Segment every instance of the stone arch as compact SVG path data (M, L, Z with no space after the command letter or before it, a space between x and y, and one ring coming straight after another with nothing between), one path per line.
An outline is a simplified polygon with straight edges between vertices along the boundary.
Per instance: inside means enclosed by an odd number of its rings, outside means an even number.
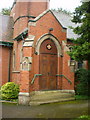
M40 52L40 49L41 43L45 40L49 38L50 39L54 42L57 48L59 58L61 55L62 57L62 53L61 46L57 38L51 34L44 34L44 35L40 37L36 43L35 50L37 51L35 51L39 56Z

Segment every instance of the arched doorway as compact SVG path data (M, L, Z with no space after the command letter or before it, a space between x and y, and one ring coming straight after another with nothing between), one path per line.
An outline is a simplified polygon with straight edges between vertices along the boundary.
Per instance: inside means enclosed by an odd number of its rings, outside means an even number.
M53 90L57 89L57 76L56 78L57 70L57 62L58 64L57 59L57 49L55 44L52 40L48 38L49 39L44 40L41 44L40 49L40 74L42 74L42 76L40 76L39 83L39 87L40 85L39 89L42 90Z

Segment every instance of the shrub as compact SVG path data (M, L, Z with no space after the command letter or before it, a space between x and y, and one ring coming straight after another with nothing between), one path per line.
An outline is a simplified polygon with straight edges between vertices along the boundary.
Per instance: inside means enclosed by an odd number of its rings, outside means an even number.
M89 71L85 69L80 69L76 71L76 78L75 82L77 82L78 83L76 89L76 94L79 95L88 95L88 91L90 79L89 80L90 76L90 71Z
M9 82L5 84L1 87L1 99L8 100L14 99L18 98L19 89L19 85L18 85L13 82Z
M75 95L75 99L78 100L90 100L90 97L86 95L87 96L83 95Z
M83 118L88 119L89 118L90 120L90 116L84 115L82 116L78 117L83 119L85 119Z
M78 118L74 119L71 120L90 120L90 116L86 115L83 115Z
M1 85L0 87L0 100L1 98Z

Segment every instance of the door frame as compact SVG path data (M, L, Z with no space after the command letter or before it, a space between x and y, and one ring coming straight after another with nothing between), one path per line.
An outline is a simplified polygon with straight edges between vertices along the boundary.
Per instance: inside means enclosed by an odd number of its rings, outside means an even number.
M40 47L42 43L43 42L47 39L51 39L54 43L56 45L57 51L57 74L60 74L61 72L61 68L60 67L61 65L59 64L62 64L62 60L61 62L62 58L61 60L62 56L62 52L61 45L59 41L56 37L51 34L45 34L41 36L37 41L35 47L35 52L37 60L36 62L37 62L38 69L37 70L37 74L40 74L40 66L39 68L40 64ZM60 81L60 77L58 77L57 80L57 89L61 89ZM39 89L39 76L37 80L38 82L38 91Z
M57 76L56 78L58 64L57 60L58 62L57 58L58 60L57 52L57 48L55 44L51 39L46 39L48 40L44 40L40 47L40 63L39 67L40 71L40 74L44 74L40 77L39 82L39 86L40 90L57 90ZM48 50L46 46L50 44L52 47L51 51L50 49L49 48ZM52 60L54 63L55 64L52 64ZM45 58L45 59L42 58L46 57ZM45 84L42 83L44 82ZM45 62L45 66L44 64Z

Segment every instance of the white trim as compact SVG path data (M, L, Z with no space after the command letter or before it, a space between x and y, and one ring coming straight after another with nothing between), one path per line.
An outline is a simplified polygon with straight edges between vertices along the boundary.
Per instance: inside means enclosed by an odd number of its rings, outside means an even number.
M75 90L61 90L61 92L73 93L75 93Z
M33 20L35 22L45 15L46 13L51 12L50 9L48 9L42 13Z
M11 71L14 73L20 73L20 71Z
M51 93L70 93L75 94L75 90L50 90L46 91L34 91L30 92L31 97L33 95L38 95L48 93L46 94Z
M31 94L23 92L19 92L19 96L29 96Z

